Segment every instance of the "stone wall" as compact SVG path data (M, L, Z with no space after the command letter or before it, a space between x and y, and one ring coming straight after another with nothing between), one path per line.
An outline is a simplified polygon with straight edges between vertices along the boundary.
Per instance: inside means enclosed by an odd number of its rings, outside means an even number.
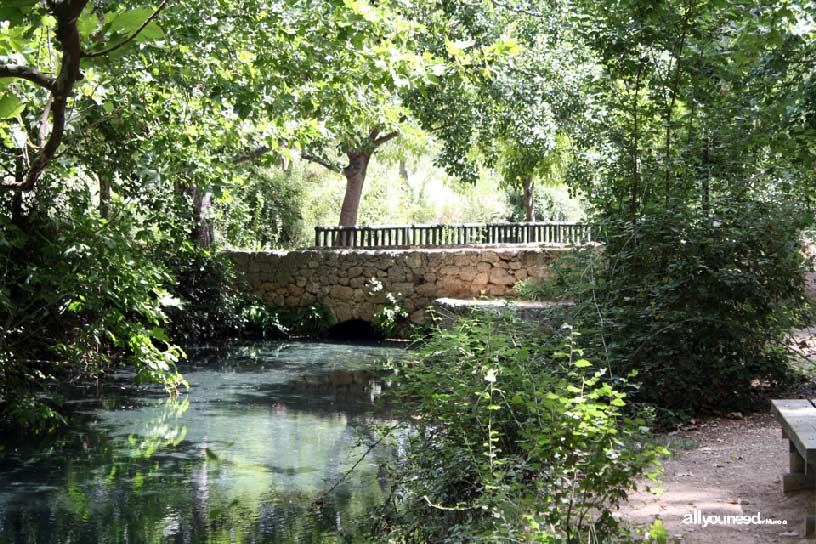
M421 323L426 318L425 309L437 298L471 298L480 296L505 297L512 295L515 283L521 280L539 281L551 274L549 265L569 249L527 247L522 248L464 249L350 250L308 250L251 252L231 251L226 253L235 264L237 272L244 276L254 293L272 306L297 308L319 303L330 309L338 322L359 318L367 321L386 304L386 294L391 292L409 313L412 322Z

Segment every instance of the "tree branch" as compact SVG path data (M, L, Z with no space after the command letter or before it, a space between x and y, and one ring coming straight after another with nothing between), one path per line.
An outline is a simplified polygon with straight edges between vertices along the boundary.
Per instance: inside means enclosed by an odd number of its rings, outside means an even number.
M52 77L42 73L34 68L18 65L0 65L0 78L12 77L26 80L36 84L48 90L53 90L56 80Z
M374 139L372 143L375 149L381 146L399 135L399 131L395 130L391 132L379 137Z
M334 172L341 173L343 172L343 168L327 160L309 153L301 153L301 158L308 161L313 163L318 164Z
M88 0L64 0L60 2L49 0L47 5L57 21L55 33L62 47L62 58L59 74L50 87L52 123L51 133L29 167L22 182L18 180L12 181L0 180L0 188L18 191L30 191L54 157L62 142L66 119L66 110L68 99L72 93L75 83L83 78L81 71L81 47L77 21Z
M257 148L244 155L240 156L233 160L233 165L240 165L253 160L262 156L267 153L273 151L273 148L266 146L261 147Z
M84 58L94 58L106 55L115 51L133 41L159 14L170 1L171 0L163 0L154 11L133 34L119 43L106 49L94 52L82 52L81 55Z

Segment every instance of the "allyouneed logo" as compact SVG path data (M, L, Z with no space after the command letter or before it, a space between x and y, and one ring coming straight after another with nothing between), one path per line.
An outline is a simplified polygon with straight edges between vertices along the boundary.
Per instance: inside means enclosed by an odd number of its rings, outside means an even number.
M709 525L787 525L787 520L773 519L763 518L760 511L753 515L703 515L702 511L696 509L684 516L683 523L691 525L701 525L705 528Z

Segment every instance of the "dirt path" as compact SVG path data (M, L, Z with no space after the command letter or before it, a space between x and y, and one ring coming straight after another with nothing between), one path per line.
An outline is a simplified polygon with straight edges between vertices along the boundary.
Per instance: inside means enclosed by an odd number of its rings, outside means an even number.
M803 539L803 521L807 506L813 504L814 492L806 491L782 494L781 477L788 467L788 442L782 438L779 424L769 415L756 415L741 419L718 419L667 435L673 456L665 460L662 486L665 491L661 496L639 491L620 512L621 517L639 526L649 526L656 517L662 519L672 541L687 544L750 544L815 542ZM683 523L684 516L697 508L705 515L761 515L763 519L787 520L787 525L711 525L705 527Z

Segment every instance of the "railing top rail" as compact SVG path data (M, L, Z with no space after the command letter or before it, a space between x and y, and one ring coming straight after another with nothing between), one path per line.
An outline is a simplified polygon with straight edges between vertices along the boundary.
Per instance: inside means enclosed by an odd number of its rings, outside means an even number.
M593 226L588 223L561 221L536 221L532 222L496 222L474 223L455 223L433 224L406 224L384 225L333 226L316 226L315 230L339 231L348 230L369 230L411 228L470 228L496 226L571 226Z

